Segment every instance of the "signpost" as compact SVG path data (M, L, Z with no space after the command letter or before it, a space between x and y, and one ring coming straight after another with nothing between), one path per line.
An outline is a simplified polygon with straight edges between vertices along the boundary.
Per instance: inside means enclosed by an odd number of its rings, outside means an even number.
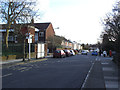
M29 59L27 60L30 60L31 56L30 55L31 51L30 53L31 49L31 44L29 43L32 43L32 37L33 35L29 33L28 35L30 35L26 38L28 38L29 48Z
M35 34L35 27L33 26L29 26L29 24L26 28L26 26L21 28L20 31L22 35L26 37L25 39L24 37L24 48L23 52L24 56L23 57L23 62L25 59L25 44L26 38L28 40L29 46L29 59L27 60L30 60L30 53L31 49L30 42L31 44L34 40L32 42L32 36L36 35Z

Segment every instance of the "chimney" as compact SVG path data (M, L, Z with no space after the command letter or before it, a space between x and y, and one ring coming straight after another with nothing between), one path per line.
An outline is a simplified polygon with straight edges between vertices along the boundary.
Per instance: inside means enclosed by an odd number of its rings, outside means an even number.
M34 24L34 18L31 19L31 24Z

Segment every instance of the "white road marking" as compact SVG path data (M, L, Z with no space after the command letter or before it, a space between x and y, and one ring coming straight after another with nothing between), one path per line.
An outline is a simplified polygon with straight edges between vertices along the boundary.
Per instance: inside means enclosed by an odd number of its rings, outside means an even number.
M98 61L101 59L97 56L95 60Z
M110 67L103 67L102 70L105 71L115 71L114 68Z
M0 77L6 77L12 75L12 73L7 74Z
M99 58L94 59L97 61L98 59Z
M118 81L105 81L106 88L118 88Z
M110 76L104 76L105 81L107 78L107 80L111 79L112 80L118 80L118 77Z
M100 64L105 65L106 65L110 63L104 62Z
M99 62L101 60L99 57Z
M89 70L87 75L81 88L84 88L88 78L93 67L95 63L96 62L92 63L92 65L90 69L91 70Z

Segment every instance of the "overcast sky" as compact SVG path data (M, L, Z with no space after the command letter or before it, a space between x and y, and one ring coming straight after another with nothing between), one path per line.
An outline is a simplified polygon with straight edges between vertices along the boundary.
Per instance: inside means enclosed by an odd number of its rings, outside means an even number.
M54 28L60 27L58 28L60 29L55 29L55 31L56 35L63 36L70 40L75 41L82 43L87 43L92 44L97 43L97 40L99 37L103 28L101 25L100 21L102 20L99 20L105 16L105 14L106 14L112 10L113 6L114 5L116 0L37 0L39 1L38 6L42 13L40 21L36 21L39 22L51 22Z

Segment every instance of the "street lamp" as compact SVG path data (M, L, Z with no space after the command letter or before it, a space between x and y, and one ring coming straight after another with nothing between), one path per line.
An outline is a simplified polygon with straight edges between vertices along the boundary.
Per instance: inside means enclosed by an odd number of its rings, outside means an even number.
M55 39L54 41L55 35L54 33L53 37L53 41L52 48L52 53L55 45L54 46L55 42ZM57 28L53 28L55 29L59 29L59 27L55 27Z

